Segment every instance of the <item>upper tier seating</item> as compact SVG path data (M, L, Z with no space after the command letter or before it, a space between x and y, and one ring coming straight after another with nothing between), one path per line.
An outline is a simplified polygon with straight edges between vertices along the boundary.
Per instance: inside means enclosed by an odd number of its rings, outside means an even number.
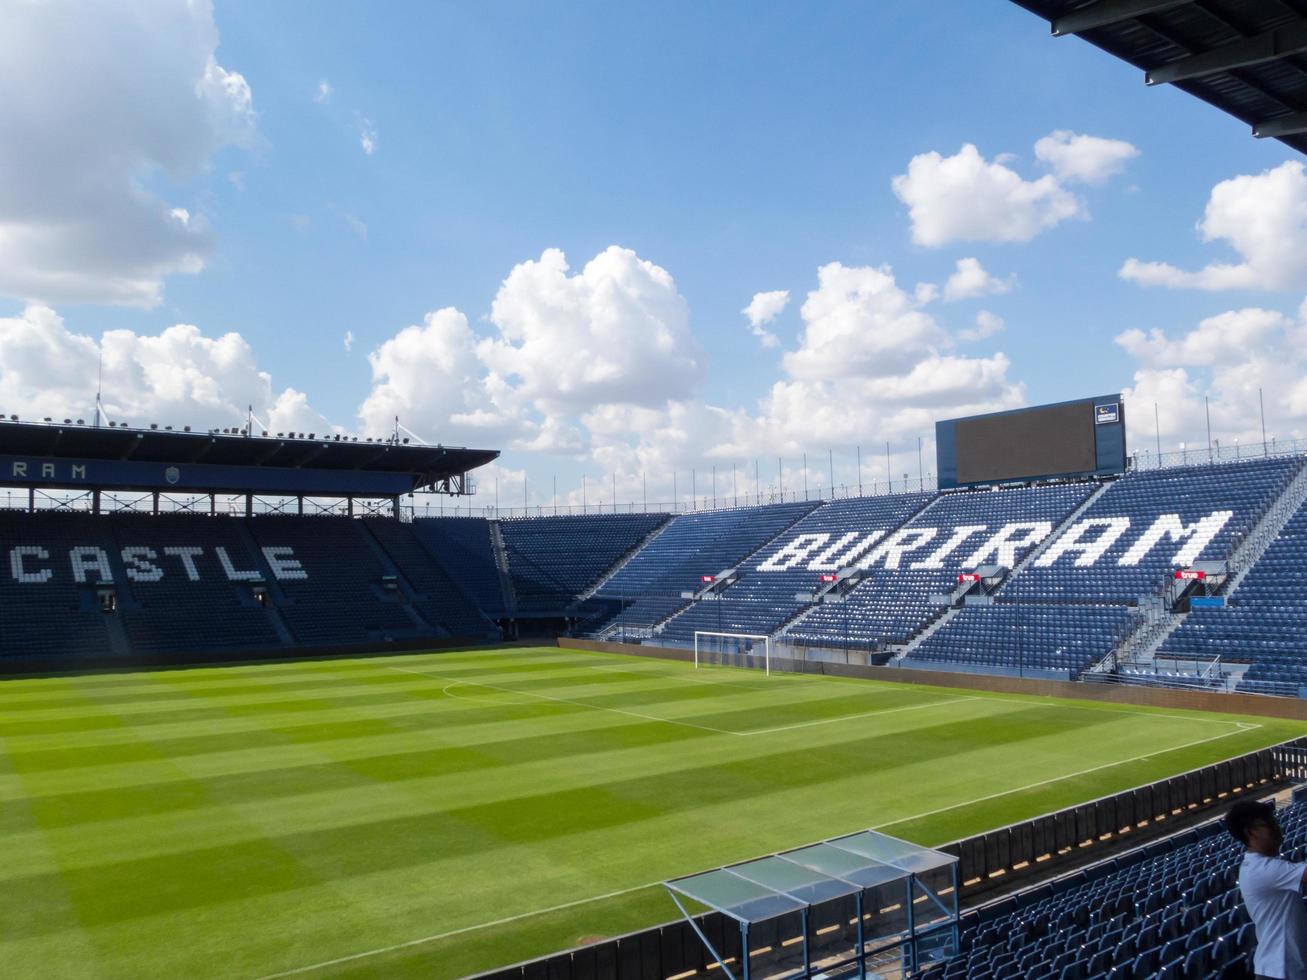
M740 578L716 599L696 602L672 618L658 635L665 640L692 640L695 630L769 634L808 604L795 598L796 593L814 591L819 585L818 572L808 569L806 561L790 569L760 572L759 567L779 549L798 541L802 535L825 534L823 545L835 548L835 556L847 552L850 546L874 531L888 532L910 518L931 499L932 494L914 493L833 501L818 507L768 544L740 568Z
M964 916L960 926L960 955L923 973L934 980L998 980L1017 976L1029 980L1086 980L1090 978L1157 978L1161 980L1203 980L1225 976L1252 977L1251 956L1257 940L1237 887L1238 866L1245 852L1218 821L1076 873L1070 877ZM1307 804L1296 804L1279 811L1285 838L1281 853L1290 860L1301 861L1307 856Z
M490 620L495 620L504 615L504 601L499 574L494 555L489 522L481 518L465 517L417 518L412 525L419 541L433 558Z
M930 597L950 592L957 584L958 573L985 565L1014 566L1094 491L1094 484L1077 483L943 493L899 531L876 544L859 562L870 566L864 579L840 602L820 604L786 631L786 638L799 644L873 650L884 642L904 642L944 612ZM895 541L914 546L900 557L884 548ZM1009 543L1001 546L997 540L1004 537ZM937 567L916 567L926 562Z
M1245 537L1304 464L1301 458L1293 457L1196 467L1186 467L1129 474L1110 486L1049 549L1002 590L1000 601L1045 602L1132 603L1143 597L1159 594L1175 564L1225 559ZM1187 529L1206 518L1208 531L1198 528L1194 537L1212 535L1196 554L1188 555L1193 539L1178 542L1164 536L1140 555L1136 546L1164 515L1176 515ZM1060 545L1079 532L1087 546L1096 540L1107 546L1097 555L1074 549L1057 554Z
M541 613L560 614L611 567L669 519L666 514L595 514L500 520L499 525L505 547L519 614Z
M625 607L610 623L648 628L654 626L687 603L680 593L700 589L702 575L712 575L739 565L748 556L819 505L814 501L690 513L675 517L598 590L597 596Z
M1301 687L1307 687L1307 504L1295 513L1227 601L1227 608L1192 610L1185 621L1163 644L1160 651L1183 657L1196 655L1252 664L1239 683L1240 691L1297 696Z

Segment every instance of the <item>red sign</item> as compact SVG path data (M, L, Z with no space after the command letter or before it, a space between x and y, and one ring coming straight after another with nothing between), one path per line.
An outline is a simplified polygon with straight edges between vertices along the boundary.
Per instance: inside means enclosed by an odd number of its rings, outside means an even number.
M1174 578L1182 580L1204 580L1206 576L1204 571L1192 569L1181 569L1174 572Z
M715 576L711 575L701 575L701 583L710 583L715 580Z
M957 576L959 582L979 582L981 579L981 575L974 573L962 573Z
M821 583L832 583L838 580L836 574L823 574L818 577Z

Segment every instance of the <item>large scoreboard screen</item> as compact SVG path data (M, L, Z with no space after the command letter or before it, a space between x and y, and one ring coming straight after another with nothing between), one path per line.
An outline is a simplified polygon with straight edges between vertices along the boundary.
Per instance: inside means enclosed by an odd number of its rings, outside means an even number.
M940 488L947 488L1011 482L1043 478L1101 475L1123 472L1125 468L1124 412L1120 394L945 421L936 423L937 460Z

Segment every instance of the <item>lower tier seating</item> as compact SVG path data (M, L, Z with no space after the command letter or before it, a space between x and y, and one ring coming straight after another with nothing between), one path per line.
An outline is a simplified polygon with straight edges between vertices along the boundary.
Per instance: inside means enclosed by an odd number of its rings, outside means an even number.
M1155 978L1162 980L1201 980L1226 976L1251 977L1251 954L1257 940L1237 888L1237 873L1245 850L1216 822L1093 867L1062 880L963 917L960 930L960 955L923 974L933 980L994 980L1014 977L1059 980ZM1284 808L1278 817L1286 835L1281 854L1292 861L1307 858L1307 803Z

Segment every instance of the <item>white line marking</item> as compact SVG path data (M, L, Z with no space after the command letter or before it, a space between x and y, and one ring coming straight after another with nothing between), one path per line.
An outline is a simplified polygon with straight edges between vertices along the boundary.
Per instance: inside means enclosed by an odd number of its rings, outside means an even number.
M650 721L678 725L724 735L741 735L739 732L654 716L617 708L594 705L579 701L531 692L527 692L484 682L456 681L467 686L481 687L558 703L566 704L615 713ZM389 669L442 680L455 680L438 674L388 665Z
M660 880L540 909L357 953L310 965L263 976L256 980L271 980L310 972L370 957L438 941L459 935L622 896L662 884ZM872 828L878 830L961 807L1025 791L1037 787L1172 752L1240 733L1235 731L1159 750L1129 759L1120 760L1059 776L944 807L904 817ZM1241 732L1263 728L1260 724L1235 722Z
M1075 772L1068 773L1015 788L938 808L878 825L874 829L878 830L914 820L993 799L1103 770L1144 760L1159 755L1184 749L1263 727L1259 724L1234 722L1238 729L1129 758L1118 760Z
M922 709L964 702L985 700L974 696L957 698L887 709L883 709L825 719L821 719L793 724L762 729L750 730L739 734L758 735L769 734L836 722Z
M612 707L595 705L581 701L519 690L489 683L459 680L447 686L441 693L448 693L448 687L457 686L481 687L513 694L620 714L647 720L697 729L714 733L743 737L767 734L879 715L940 706L983 699L973 696L840 716L769 728L740 731L732 729L724 729ZM389 669L443 680L451 679L437 674L389 665ZM448 695L455 698L467 696Z
M590 903L615 898L654 886L662 882L652 882L569 902L547 908L527 912L407 941L301 967L262 976L257 980L273 980L331 967L369 957L442 940L478 930L502 925L543 914L547 914Z

